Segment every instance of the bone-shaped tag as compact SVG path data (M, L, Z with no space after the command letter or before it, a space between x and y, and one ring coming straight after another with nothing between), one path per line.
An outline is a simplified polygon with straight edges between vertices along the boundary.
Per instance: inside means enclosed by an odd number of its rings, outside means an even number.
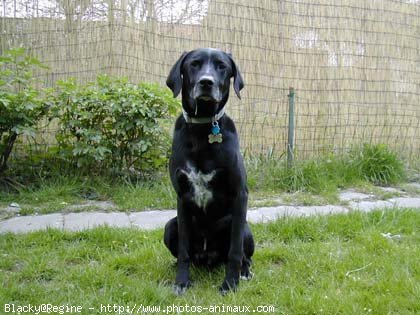
M222 135L223 134L219 133L215 135L213 134L209 134L208 137L208 142L211 144L215 142L220 143L222 143L223 140Z

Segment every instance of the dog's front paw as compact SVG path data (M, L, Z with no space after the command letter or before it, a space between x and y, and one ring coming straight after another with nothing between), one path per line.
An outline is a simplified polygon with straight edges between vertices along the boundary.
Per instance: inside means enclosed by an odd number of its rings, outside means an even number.
M240 275L240 279L243 280L244 280L248 281L252 279L254 275L248 268L245 268L245 269L241 271Z
M232 278L230 279L225 279L222 284L220 288L219 287L219 292L223 295L225 295L230 292L235 292L237 289L239 283L239 279Z
M187 289L191 286L191 282L189 281L187 282L179 282L175 283L173 287L173 291L175 295L180 296L186 293Z

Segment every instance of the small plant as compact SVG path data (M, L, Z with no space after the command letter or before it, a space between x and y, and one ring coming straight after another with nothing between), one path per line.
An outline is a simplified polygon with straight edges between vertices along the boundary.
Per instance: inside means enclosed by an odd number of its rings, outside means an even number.
M391 151L385 144L379 144L375 145L369 144L364 144L361 149L357 149L351 153L351 163L358 171L361 177L363 177L370 182L379 185L388 185L397 182L405 177L404 165L395 152Z
M154 84L132 84L126 79L117 79L102 75L97 77L97 81L83 86L76 84L74 79L59 82L55 108L56 115L60 119L59 124L60 128L57 137L62 154L75 160L78 166L97 170L112 169L118 171L126 171L133 168L143 171L154 170L166 163L169 149L169 139L168 134L160 124L161 119L175 112L178 106L178 102L174 100L169 92Z
M398 157L396 153L392 151L384 144L376 145L367 144L358 147L348 154L338 155L327 155L314 159L299 161L295 161L293 168L287 168L285 160L268 157L250 157L246 158L249 188L253 190L289 191L288 192L304 191L318 194L333 193L339 188L346 187L368 181L374 184L385 185L396 183L405 178L405 169L403 163Z
M25 50L22 48L7 50L0 58L0 176L7 168L7 162L18 136L23 135L34 136L36 127L41 118L47 113L47 106L42 100L39 90L35 89L33 77L32 69L39 68L46 68L36 59L25 54Z

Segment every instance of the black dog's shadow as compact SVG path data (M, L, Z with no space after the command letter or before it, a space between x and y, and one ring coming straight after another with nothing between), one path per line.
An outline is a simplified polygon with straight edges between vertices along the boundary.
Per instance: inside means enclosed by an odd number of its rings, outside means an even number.
M188 288L194 287L196 283L200 283L200 285L204 285L208 283L210 287L216 288L217 287L213 284L223 278L225 270L225 263L219 260L218 262L209 264L207 260L205 262L201 261L195 261L191 263L191 277L190 282ZM173 291L174 287L173 277L176 273L177 269L177 260L173 260L167 273L164 280L159 283L161 285ZM249 275L241 275L241 280L249 281L253 278L254 274L249 270ZM225 292L218 292L225 296L229 291Z
M203 284L208 283L210 284L216 282L221 279L223 279L225 269L225 265L221 262L213 264L198 263L194 262L195 263L191 263L191 274L190 287L193 287L197 283ZM160 284L169 289L172 290L174 285L173 278L176 273L177 269L177 261L173 260L166 275L164 280L160 281Z

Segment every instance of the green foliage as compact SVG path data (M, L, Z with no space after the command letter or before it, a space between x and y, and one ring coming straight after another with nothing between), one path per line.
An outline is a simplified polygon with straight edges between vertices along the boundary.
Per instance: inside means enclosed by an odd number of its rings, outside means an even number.
M398 182L405 177L404 166L402 162L398 157L396 153L391 151L386 145L382 144L375 145L365 144L359 149L354 150L351 154L351 165L357 170L361 177L363 177L370 182L380 185L386 185Z
M248 182L251 190L267 189L285 191L306 191L317 194L322 193L335 192L337 188L346 187L365 181L375 184L384 185L393 184L405 178L405 169L403 163L398 157L396 153L388 149L386 145L374 145L366 144L361 147L355 149L348 154L338 155L329 155L312 160L302 161L296 161L291 169L287 168L284 160L267 157L253 157L247 159Z
M7 167L7 162L16 140L19 135L23 135L34 136L36 127L39 120L46 114L48 106L43 102L39 91L35 88L34 83L32 69L37 68L46 68L38 60L25 54L25 50L22 48L8 50L0 58L0 175Z
M113 78L106 76L98 76L96 82L85 85L78 85L74 79L59 82L55 108L56 115L60 119L59 123L60 129L57 135L57 139L64 156L74 159L79 166L97 170L112 169L116 171L125 171L133 168L143 171L154 170L165 164L167 160L169 148L169 138L168 133L160 124L161 120L176 111L178 103L167 90L163 90L157 85L144 83L140 84L133 84L124 79Z
M346 171L342 166L343 162L339 157L329 156L321 159L317 159L305 161L296 161L291 169L287 168L285 160L269 158L266 157L262 158L258 157L252 158L247 161L248 182L251 190L268 189L292 192L299 191L306 191L315 193L319 193L330 190L336 190L338 186L344 185Z

